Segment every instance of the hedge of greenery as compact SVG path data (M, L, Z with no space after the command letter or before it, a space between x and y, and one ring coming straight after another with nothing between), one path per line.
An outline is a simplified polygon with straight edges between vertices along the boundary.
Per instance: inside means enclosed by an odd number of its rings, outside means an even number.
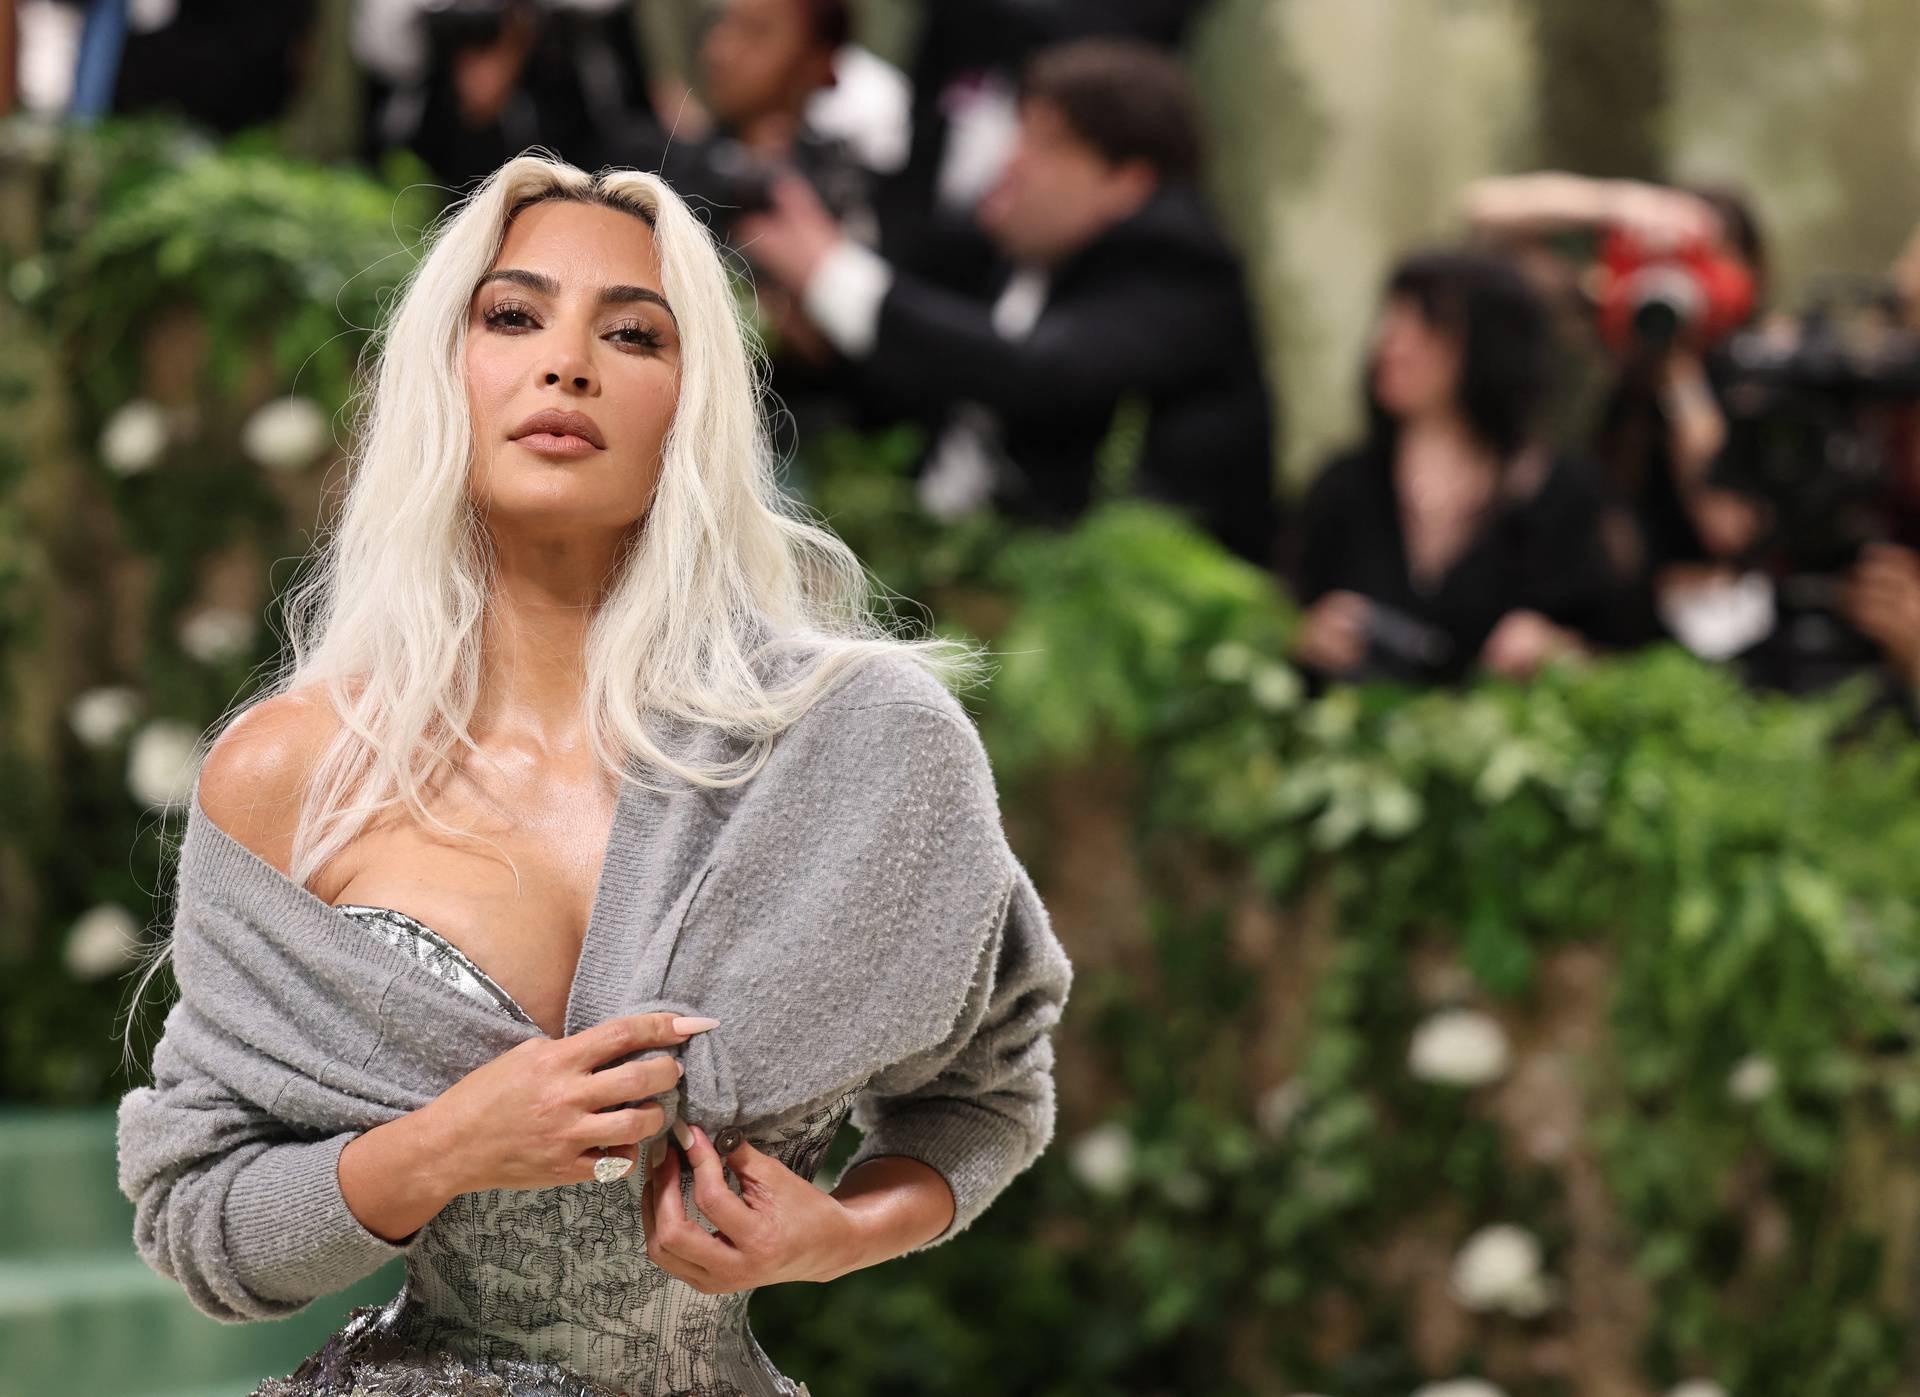
M1447 693L1340 688L1315 696L1281 659L1295 618L1279 588L1158 508L1114 498L1066 534L1009 529L986 519L938 528L911 508L912 433L811 443L804 473L814 503L867 557L905 610L992 641L999 671L978 710L1014 834L1045 889L1065 880L1077 831L1120 831L1138 898L1119 926L1071 890L1052 905L1080 971L1061 1039L1061 1129L1055 1147L958 1243L819 1287L773 1287L755 1298L755 1331L784 1368L840 1392L1300 1392L1385 1397L1476 1374L1513 1396L1666 1390L1692 1378L1747 1397L1860 1397L1920 1379L1908 1342L1920 1081L1912 1049L1920 974L1920 745L1894 726L1859 724L1855 694L1814 703L1762 698L1671 650ZM190 148L146 128L108 129L84 158L51 163L47 248L4 269L16 305L84 376L66 412L78 459L156 578L143 669L100 675L50 750L14 743L0 840L36 877L31 955L3 976L6 1095L107 1103L125 1088L112 1038L127 984L113 975L119 932L159 915L155 773L181 727L197 732L269 654L273 636L190 624L191 581L210 540L250 535L275 559L301 528L272 482L308 467L255 414L297 392L330 416L344 401L356 325L394 275L402 180L294 166L261 151ZM204 306L213 350L192 437L109 430L141 386L139 323L174 301ZM0 616L31 617L20 590L86 580L0 560ZM19 471L0 475L0 538L18 515ZM1110 487L1124 482L1130 425L1110 445Z

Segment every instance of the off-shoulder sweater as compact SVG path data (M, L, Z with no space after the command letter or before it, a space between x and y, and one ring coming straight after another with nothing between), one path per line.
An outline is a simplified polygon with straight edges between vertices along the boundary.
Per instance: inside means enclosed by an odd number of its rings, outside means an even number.
M1072 969L1032 883L1005 840L994 778L971 716L938 680L910 658L890 654L864 663L776 739L764 767L731 790L622 788L564 1021L568 1035L619 1015L663 1010L716 1017L721 1025L671 1049L686 1071L663 1105L709 1131L784 1121L864 1083L851 1117L863 1137L843 1170L888 1153L920 1159L945 1177L957 1206L934 1247L962 1231L1049 1145L1055 1124L1052 1029L1066 1001ZM181 844L172 923L174 972L181 989L153 1054L153 1084L128 1091L118 1108L118 1184L135 1205L134 1244L151 1267L178 1282L198 1309L227 1323L282 1317L367 1275L407 1249L368 1230L346 1206L337 1176L339 1153L358 1133L417 1108L538 1029L481 1008L234 839L201 812L196 783Z

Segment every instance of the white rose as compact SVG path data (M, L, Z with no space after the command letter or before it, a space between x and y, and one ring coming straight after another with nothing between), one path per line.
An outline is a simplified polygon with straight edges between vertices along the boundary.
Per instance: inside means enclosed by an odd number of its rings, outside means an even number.
M1257 666L1253 672L1249 688L1250 695L1256 705L1268 711L1287 711L1297 706L1304 694L1303 684L1296 671L1287 666L1271 662L1266 662Z
M1774 1063L1764 1055L1750 1054L1739 1062L1729 1074L1726 1088L1735 1100L1749 1103L1758 1101L1773 1092L1778 1083L1778 1072Z
M1207 653L1205 664L1209 675L1224 682L1236 682L1245 680L1251 672L1257 655L1248 645L1235 641L1222 641L1212 646Z
M70 930L64 947L64 960L69 973L79 980L93 980L107 976L133 962L138 949L139 925L131 912L119 904L103 903L91 908L77 919Z
M67 716L70 726L83 743L94 748L104 747L116 742L137 716L141 701L139 692L128 685L100 685L83 691L70 703Z
M133 740L127 768L128 785L135 797L151 807L185 804L190 798L199 771L193 754L199 735L191 725L172 719L155 719L142 726Z
M102 431L98 448L103 461L115 475L126 477L151 469L163 454L170 433L164 408L150 400L136 399L121 406L109 419Z
M1728 1397L1726 1390L1713 1380L1696 1378L1683 1381L1670 1390L1668 1397Z
M254 619L246 613L226 608L205 608L185 620L179 630L179 640L183 649L196 660L211 663L244 653L252 646L256 628Z
M1107 1122L1089 1131L1074 1142L1069 1151L1069 1167L1086 1187L1098 1193L1113 1196L1123 1191L1131 1180L1133 1160L1133 1140L1125 1126L1117 1122Z
M1497 1021L1485 1014L1468 1008L1437 1012L1419 1025L1412 1036L1409 1048L1409 1069L1418 1079L1466 1087L1480 1086L1495 1081L1505 1074L1511 1059L1506 1034Z
M1491 1383L1477 1378L1457 1378L1423 1385L1414 1392L1413 1397L1505 1397L1504 1390Z
M1461 1305L1477 1311L1501 1309L1523 1314L1537 1313L1546 1301L1540 1270L1542 1255L1539 1242L1529 1231L1512 1223L1498 1223L1481 1228L1467 1240L1455 1257L1450 1274L1450 1290Z
M331 443L328 421L324 411L310 399L293 395L270 400L255 410L244 425L241 440L242 448L251 459L272 470L283 472L296 471L310 464Z

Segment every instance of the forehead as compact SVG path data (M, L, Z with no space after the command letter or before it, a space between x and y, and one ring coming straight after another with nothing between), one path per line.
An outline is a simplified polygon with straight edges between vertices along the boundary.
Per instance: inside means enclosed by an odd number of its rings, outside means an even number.
M567 200L547 200L526 207L510 222L493 267L510 266L547 273L565 288L594 289L604 284L625 283L660 288L658 254L653 231L642 218L624 211Z

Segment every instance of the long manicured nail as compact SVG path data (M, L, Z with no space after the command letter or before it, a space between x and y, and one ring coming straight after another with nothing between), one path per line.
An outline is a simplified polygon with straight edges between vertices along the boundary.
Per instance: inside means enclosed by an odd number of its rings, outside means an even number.
M664 1135L656 1138L649 1144L648 1155L648 1162L649 1168L657 1167L664 1158L667 1150L667 1144Z
M676 1118L671 1126L676 1139L684 1149L693 1147L693 1135L685 1122Z
M719 1021L713 1018L693 1016L676 1016L671 1022L672 1032L690 1034L705 1031L718 1026Z

